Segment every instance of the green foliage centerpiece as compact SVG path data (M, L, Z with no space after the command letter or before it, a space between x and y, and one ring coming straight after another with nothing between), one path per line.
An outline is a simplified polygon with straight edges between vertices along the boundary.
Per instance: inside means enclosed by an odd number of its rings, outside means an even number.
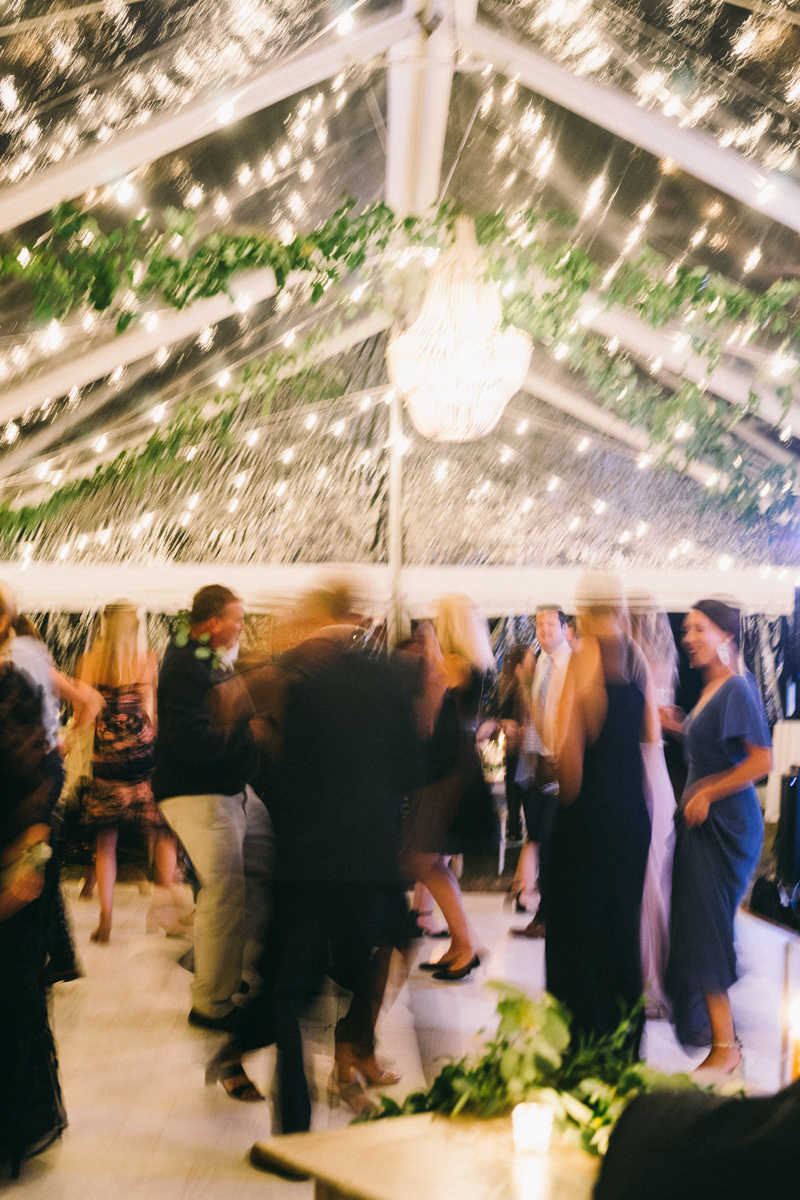
M604 1154L613 1128L628 1102L644 1091L690 1089L697 1087L687 1075L663 1075L634 1058L631 1034L640 1014L639 1008L623 1019L613 1034L596 1038L571 1038L569 1016L562 1004L545 992L539 1002L532 1001L523 990L501 981L492 981L487 985L499 993L497 1031L478 1058L449 1063L443 1068L428 1091L411 1093L402 1104L382 1095L380 1107L360 1119L370 1120L428 1112L488 1118L506 1115L518 1104L531 1101L549 1105L554 1111L554 1123L564 1141L580 1147L595 1156Z

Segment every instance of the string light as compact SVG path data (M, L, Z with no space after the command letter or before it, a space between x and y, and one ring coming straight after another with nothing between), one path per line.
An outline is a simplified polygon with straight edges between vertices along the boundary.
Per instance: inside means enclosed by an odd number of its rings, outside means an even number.
M576 452L581 454L585 452L589 449L591 443L589 437L583 437L578 444L576 448Z
M98 452L102 452L105 448L107 444L108 440L105 434L104 434L99 437L95 443L95 450Z
M285 464L289 464L292 460L295 452L293 447L291 447L286 450L282 456L282 460Z
M746 257L743 264L743 269L744 273L748 273L756 267L760 261L762 256L761 248L755 247L749 253Z
M220 387L226 387L229 382L230 382L231 376L230 372L225 368L220 374L217 381Z
M558 487L561 481L559 477L553 476L547 486L547 491L551 493L555 491Z
M251 448L257 443L259 436L258 431L253 431L246 437L246 444Z
M530 511L532 507L533 503L530 498L526 498L522 503L521 507L522 511L526 513Z
M346 12L339 20L336 27L339 36L344 36L350 32L354 26L354 20L350 12Z
M528 427L528 420L523 420L518 426L516 431L519 436L525 433Z

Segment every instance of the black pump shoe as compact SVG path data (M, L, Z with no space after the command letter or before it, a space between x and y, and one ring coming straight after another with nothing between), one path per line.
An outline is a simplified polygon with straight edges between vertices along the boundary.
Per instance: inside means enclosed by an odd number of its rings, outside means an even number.
M440 970L435 971L431 978L442 981L457 981L466 978L472 971L480 965L480 957L476 954L466 966L456 970L446 967Z

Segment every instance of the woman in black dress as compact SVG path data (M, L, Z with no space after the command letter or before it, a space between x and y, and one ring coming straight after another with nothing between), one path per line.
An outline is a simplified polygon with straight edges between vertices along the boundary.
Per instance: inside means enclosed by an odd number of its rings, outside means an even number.
M451 856L480 849L497 841L497 823L491 795L484 779L477 747L487 675L494 666L487 621L468 597L455 595L438 599L434 627L426 636L429 678L428 689L433 696L432 733L428 746L427 784L413 802L410 824L408 858L413 876L428 889L440 907L450 929L451 943L439 960L421 966L433 971L435 979L451 981L465 978L479 963L475 940L464 911L459 884L449 862Z
M0 662L0 1165L10 1164L12 1175L17 1176L22 1159L41 1151L60 1135L67 1122L58 1081L56 1051L49 1026L45 982L45 925L42 912L45 866L50 856L49 837L54 798L46 769L46 744L41 712L41 698L26 677L8 660Z
M622 1018L639 1002L643 988L639 938L640 910L650 839L650 821L644 793L641 742L650 743L659 735L652 715L656 706L646 704L646 694L652 686L645 658L626 633L627 609L620 579L601 573L583 578L576 597L581 640L568 669L562 704L562 740L559 756L560 803L553 830L551 855L552 895L546 934L547 988L571 1010L573 1035L605 1035L614 1031ZM637 1055L643 1024L643 1014L631 1029L629 1048Z

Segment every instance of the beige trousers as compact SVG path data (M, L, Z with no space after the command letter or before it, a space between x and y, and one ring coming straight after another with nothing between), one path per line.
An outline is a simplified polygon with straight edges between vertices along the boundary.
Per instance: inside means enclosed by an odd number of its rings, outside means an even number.
M187 851L200 883L195 916L195 970L192 988L192 1008L209 1017L222 1017L234 1007L232 998L239 989L244 967L255 961L267 919L275 839L267 809L249 786L236 796L213 794L175 796L161 801L161 812Z

